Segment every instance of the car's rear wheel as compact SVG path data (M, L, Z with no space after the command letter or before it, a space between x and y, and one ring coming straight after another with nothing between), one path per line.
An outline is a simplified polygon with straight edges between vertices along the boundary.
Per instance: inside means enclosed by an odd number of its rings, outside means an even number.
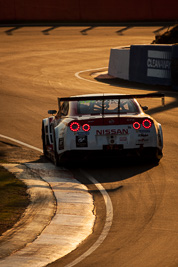
M54 159L53 159L55 166L60 166L60 159L58 153L57 154L56 140L55 133L53 138L54 142L53 140L54 152Z
M44 123L42 123L42 137L43 151L44 156L47 157L47 153L46 144L45 131Z
M162 150L161 150L157 148L156 148L154 152L153 151L153 155L152 158L154 163L158 164L163 155Z

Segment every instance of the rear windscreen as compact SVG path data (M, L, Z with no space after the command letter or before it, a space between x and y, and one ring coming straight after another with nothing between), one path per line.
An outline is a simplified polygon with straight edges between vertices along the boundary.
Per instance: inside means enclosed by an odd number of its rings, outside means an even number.
M139 111L138 107L134 100L132 99L122 99L118 100L112 99L101 101L103 100L91 100L79 101L78 104L78 114L88 114L92 115L97 114L103 114L101 113L108 114L117 114L138 113Z

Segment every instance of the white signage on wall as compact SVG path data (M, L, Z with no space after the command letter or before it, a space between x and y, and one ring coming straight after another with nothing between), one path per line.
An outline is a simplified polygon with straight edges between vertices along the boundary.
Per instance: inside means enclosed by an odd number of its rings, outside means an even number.
M171 57L172 53L170 52L164 51L148 50L147 67L147 75L148 77L165 78L171 78Z

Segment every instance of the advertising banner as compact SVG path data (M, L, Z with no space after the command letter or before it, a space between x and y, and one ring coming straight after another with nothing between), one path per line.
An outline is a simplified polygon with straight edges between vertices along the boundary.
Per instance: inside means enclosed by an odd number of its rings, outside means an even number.
M171 69L172 49L172 45L132 45L130 49L129 80L139 82L151 84L156 84L171 85Z

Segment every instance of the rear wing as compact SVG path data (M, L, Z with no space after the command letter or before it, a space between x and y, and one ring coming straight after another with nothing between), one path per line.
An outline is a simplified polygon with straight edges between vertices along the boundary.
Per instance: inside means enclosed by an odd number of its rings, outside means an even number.
M119 100L122 99L145 98L162 98L162 105L165 105L165 101L164 99L165 95L162 93L151 93L147 94L134 94L130 95L130 94L117 95L111 94L113 95L106 94L108 95L104 94L99 96L78 96L70 97L58 98L58 102L60 107L60 102L67 101L80 101L97 100L102 100L102 101L110 99L115 99Z

